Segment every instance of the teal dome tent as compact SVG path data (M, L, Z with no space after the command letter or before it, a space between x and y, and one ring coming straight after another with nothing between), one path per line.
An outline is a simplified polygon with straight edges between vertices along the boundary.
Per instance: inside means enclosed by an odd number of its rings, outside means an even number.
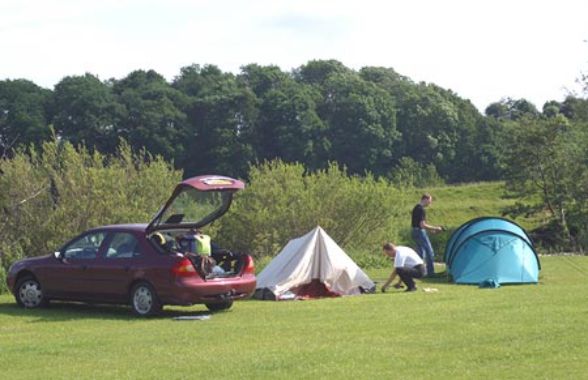
M452 235L447 244L444 257L448 272L456 283L467 284L479 284L486 281L493 281L498 284L525 283L537 283L539 272L541 268L538 256L529 237L522 227L507 219L496 217L483 217L469 221L458 228Z

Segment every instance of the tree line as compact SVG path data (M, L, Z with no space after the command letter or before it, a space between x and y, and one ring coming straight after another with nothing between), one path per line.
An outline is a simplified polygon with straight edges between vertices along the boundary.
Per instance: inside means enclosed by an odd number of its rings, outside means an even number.
M0 157L7 159L14 157L20 146L40 147L46 141L65 142L109 156L116 155L121 139L135 151L144 150L183 171L184 176L206 173L217 173L248 178L251 167L277 159L285 163L299 163L310 173L329 168L332 162L345 168L346 173L387 178L400 185L429 186L433 184L504 179L509 192L522 199L518 206L504 212L512 215L535 214L546 219L546 235L556 245L574 248L588 246L588 178L588 100L581 96L568 96L563 102L549 101L539 110L528 100L506 98L489 105L483 115L467 100L434 84L413 81L390 68L370 67L353 70L334 60L315 60L287 73L276 66L245 65L237 75L225 72L212 65L184 67L171 82L153 70L136 70L121 79L102 80L91 74L64 77L51 91L24 79L0 81Z
M225 72L212 65L184 67L171 82L153 70L136 70L121 79L102 80L91 74L64 77L51 91L24 79L0 81L0 155L6 155L17 145L40 144L54 135L75 145L82 143L105 154L113 154L121 136L135 149L143 149L172 162L188 176L199 173L214 172L243 177L247 175L249 165L278 158L286 162L300 162L309 170L325 169L331 161L344 165L351 174L371 173L389 178L402 177L402 171L419 169L430 177L456 182L501 179L504 175L499 136L502 130L502 120L518 120L524 115L548 117L557 112L572 120L587 117L586 100L570 97L564 103L549 102L541 113L528 101L507 99L490 105L484 116L468 101L434 84L417 83L390 68L365 67L356 72L337 61L311 61L288 73L275 66L246 65L237 75Z

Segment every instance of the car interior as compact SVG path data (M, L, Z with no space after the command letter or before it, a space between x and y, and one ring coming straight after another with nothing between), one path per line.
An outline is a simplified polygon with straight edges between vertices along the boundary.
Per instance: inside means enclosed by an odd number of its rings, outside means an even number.
M203 277L207 279L221 277L229 277L238 275L243 268L245 255L228 250L217 246L216 244L212 243L212 251L210 255L200 255L194 252L187 251L180 246L179 241L188 230L177 230L153 233L149 236L149 240L161 254L180 254L190 259L198 273ZM203 256L208 263L211 258L213 260L209 270L203 269L204 265L202 263Z

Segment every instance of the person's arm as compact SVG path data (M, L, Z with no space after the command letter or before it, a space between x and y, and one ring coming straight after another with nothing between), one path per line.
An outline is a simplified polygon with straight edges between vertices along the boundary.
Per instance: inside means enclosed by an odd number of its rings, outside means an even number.
M384 292L397 276L396 268L394 268L394 269L389 277L382 287L381 290Z
M440 226L435 226L427 224L425 220L423 220L420 222L420 226L422 229L426 229L431 231L438 232L443 231L443 228Z

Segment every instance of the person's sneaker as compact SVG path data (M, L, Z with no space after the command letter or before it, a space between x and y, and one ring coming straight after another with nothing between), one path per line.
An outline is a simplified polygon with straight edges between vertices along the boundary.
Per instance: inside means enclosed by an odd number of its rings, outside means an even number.
M407 292L412 292L417 291L417 287L412 287L414 288L408 288L404 291Z

